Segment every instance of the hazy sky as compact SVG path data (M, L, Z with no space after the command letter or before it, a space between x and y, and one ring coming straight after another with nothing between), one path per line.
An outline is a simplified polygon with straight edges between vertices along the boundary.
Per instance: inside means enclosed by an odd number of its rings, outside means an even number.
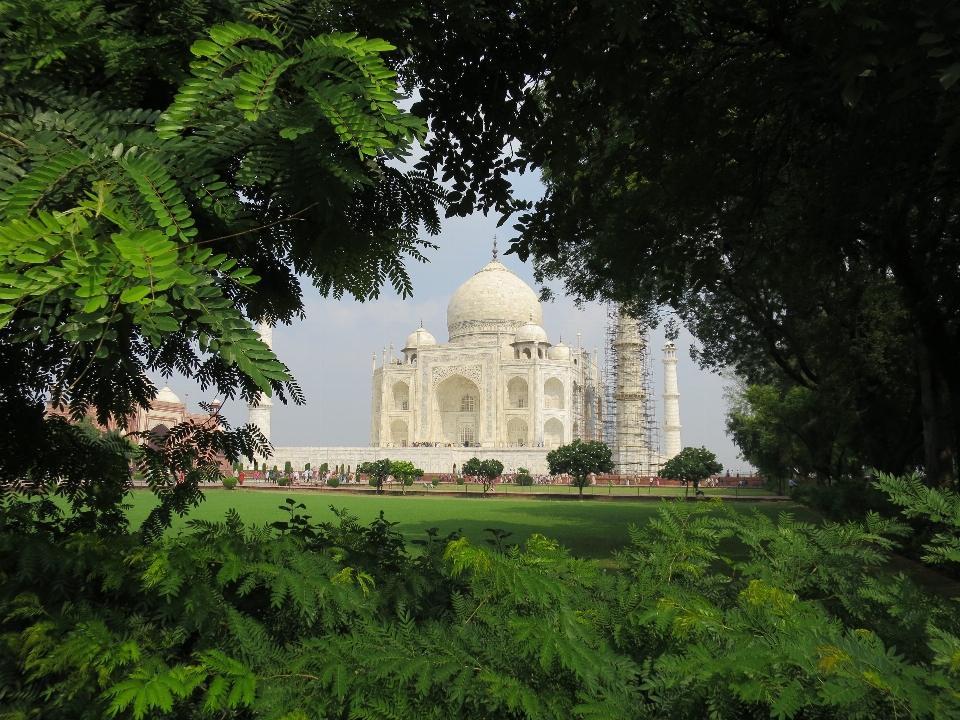
M421 322L441 343L447 341L446 306L458 286L491 260L493 234L508 238L510 230L496 227L497 217L478 214L469 217L444 220L441 234L431 240L440 247L429 254L430 263L409 265L415 296L404 301L388 290L375 302L324 299L311 285L304 288L306 318L289 326L279 325L274 332L274 351L289 367L306 395L305 406L276 405L272 419L272 441L275 446L364 446L369 444L372 362L374 352L381 363L383 348L393 343L398 356L406 338ZM682 437L683 446L707 446L732 471L748 468L725 433L723 383L718 375L700 370L688 355L692 338L684 330L677 341ZM580 331L584 348L599 347L602 359L606 312L598 303L578 310L572 300L558 293L559 299L543 307L544 327L552 344L561 340L573 346ZM657 383L658 418L663 422L661 349L664 343L662 326L651 333ZM183 399L188 392L190 409L197 411L197 401L203 399L196 384L174 376L169 387ZM520 263L514 255L503 256L506 242L500 241L501 261L534 288L531 265ZM248 410L243 403L226 403L223 413L234 426L246 422ZM520 181L521 194L528 197L539 194L539 182L528 176Z

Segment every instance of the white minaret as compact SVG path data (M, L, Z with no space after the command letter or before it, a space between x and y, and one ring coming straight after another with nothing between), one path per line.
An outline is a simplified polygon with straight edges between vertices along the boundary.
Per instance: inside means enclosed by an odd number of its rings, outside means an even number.
M677 455L682 450L679 405L680 394L678 390L676 346L669 341L663 348L664 378L664 391L663 395L665 420L664 429L664 459L669 459Z
M248 423L257 426L269 442L271 435L271 413L275 403L264 393L260 393L257 404L248 403ZM272 350L272 326L262 321L256 327L261 339ZM258 462L264 459L257 457Z
M617 371L615 391L616 409L616 444L612 451L616 474L643 474L648 454L645 441L644 424L644 397L641 372L643 342L637 321L621 311L618 315L616 341L616 367Z

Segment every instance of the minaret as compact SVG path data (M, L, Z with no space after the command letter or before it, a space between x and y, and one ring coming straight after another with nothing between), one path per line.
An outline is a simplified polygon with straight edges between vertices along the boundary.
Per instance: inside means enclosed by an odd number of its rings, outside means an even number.
M644 471L648 454L645 441L644 426L644 396L641 370L643 343L637 321L627 315L620 309L618 313L616 338L615 342L617 375L614 397L616 401L616 444L612 451L616 474L638 474Z
M256 404L248 403L248 423L257 426L269 442L271 435L271 414L274 404L270 398L261 392ZM265 322L257 324L257 331L262 341L272 350L272 326ZM265 459L258 457L259 462Z
M679 401L680 395L678 390L676 346L669 341L663 348L664 378L664 391L663 395L665 420L664 431L664 459L669 459L677 455L682 448L681 439L681 428L679 410Z

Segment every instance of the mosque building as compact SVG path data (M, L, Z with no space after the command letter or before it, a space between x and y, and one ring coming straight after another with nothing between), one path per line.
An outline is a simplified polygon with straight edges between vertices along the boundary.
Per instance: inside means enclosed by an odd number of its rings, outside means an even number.
M542 326L542 307L534 290L499 261L495 244L492 261L457 288L447 307L447 342L441 344L422 324L411 333L396 358L393 344L379 359L373 355L370 442L368 447L276 447L271 463L283 467L288 460L295 468L345 465L354 468L360 463L380 459L409 460L428 473L452 473L471 457L500 459L508 473L523 467L534 473L548 473L546 453L577 438L586 441L603 439L604 383L596 349L591 352L581 347L579 334L576 346L551 342ZM651 474L680 449L679 394L677 390L675 349L669 344L665 350L666 456L646 446L643 430L643 389L627 380L629 373L618 373L616 392L616 440L613 450L618 473L636 475ZM643 339L634 320L621 316L618 334L619 364L639 363ZM250 420L269 438L272 403L265 397L250 406ZM258 328L267 343L272 340L270 327Z

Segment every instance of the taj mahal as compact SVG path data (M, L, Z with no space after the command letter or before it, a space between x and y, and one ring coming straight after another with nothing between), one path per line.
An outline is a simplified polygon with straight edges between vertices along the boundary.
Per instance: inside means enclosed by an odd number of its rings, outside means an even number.
M669 342L663 350L664 394L663 453L650 442L649 388L644 388L639 371L646 338L635 320L619 314L611 341L616 356L615 377L604 377L596 348L591 352L577 344L551 343L542 326L542 306L534 290L499 261L494 243L493 259L456 289L447 306L447 341L442 343L423 325L412 331L397 354L393 345L379 357L373 356L369 446L361 447L275 447L271 465L291 462L294 468L344 465L355 469L359 463L381 459L409 460L428 473L452 473L471 457L499 459L508 473L522 467L534 473L548 473L546 454L552 449L575 440L606 440L611 446L617 474L651 475L681 448L675 347ZM249 422L259 427L269 440L273 402L263 396L249 407ZM258 326L262 339L272 347L272 329L267 325Z

